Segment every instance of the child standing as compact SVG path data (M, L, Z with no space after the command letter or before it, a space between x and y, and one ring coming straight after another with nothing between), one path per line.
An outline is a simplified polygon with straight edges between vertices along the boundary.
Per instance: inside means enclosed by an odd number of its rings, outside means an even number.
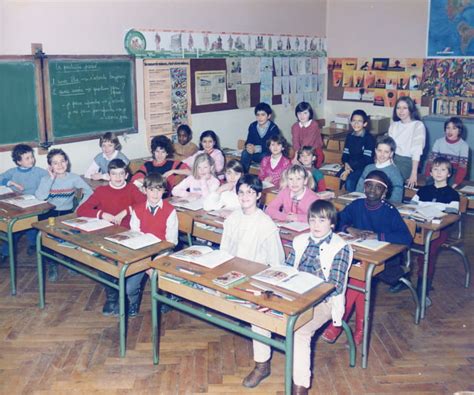
M313 166L316 158L313 151L312 147L308 146L304 146L299 149L297 156L299 161L304 167L312 176L314 181L314 185L313 189L317 192L322 192L327 190L325 182L324 175L320 170Z
M284 176L287 186L283 189L279 191L275 199L273 199L267 207L266 212L274 220L294 222L306 222L308 210L311 204L319 198L317 194L311 190L308 184L311 179L310 176L303 166L296 164L287 169Z
M391 203L401 203L403 198L404 188L404 182L399 170L393 162L393 158L396 147L395 141L390 136L380 136L377 140L375 151L375 164L370 164L365 167L358 181L356 189L357 192L364 192L364 181L369 173L375 170L380 170L386 174L391 182L392 186L391 194L388 198Z
M245 143L245 149L243 150L241 160L245 174L249 171L250 166L252 162L260 163L263 157L270 154L267 144L267 142L271 137L280 134L279 130L276 124L271 121L272 111L271 107L265 103L259 103L255 108L254 112L257 120L249 125L247 139Z
M388 134L394 139L396 146L394 161L408 187L411 188L417 185L417 174L419 162L425 146L426 134L426 130L415 104L411 98L406 96L401 96L396 102L394 109L392 118L394 122L390 126Z
M320 129L318 123L313 120L314 112L310 104L306 102L300 102L295 109L295 114L297 118L297 122L294 123L291 129L292 139L292 144L295 151L299 151L302 147L307 146L313 147L314 152L316 156L316 168L320 167L324 161L323 143ZM295 158L294 163L298 160Z
M341 180L345 181L345 189L349 192L354 192L356 188L359 179L365 167L373 162L375 143L373 136L366 130L368 124L369 118L364 110L356 110L352 113L351 120L351 124L352 132L346 138L342 158L344 168L340 176Z
M175 245L178 243L178 219L176 211L171 204L162 199L165 190L166 182L160 174L157 173L145 176L143 185L146 192L146 202L139 203L133 206L130 224L132 230L153 234L161 240L165 240ZM141 284L146 272L141 272L127 278L126 283L126 290L128 298L128 316L133 317L138 314L140 305Z
M182 161L193 155L198 151L198 147L191 141L192 137L192 132L191 128L187 125L183 124L178 127L177 132L177 142L173 144L174 150L174 159L177 160Z
M122 159L128 166L129 160L121 151L121 145L117 136L114 133L108 132L101 136L99 142L102 152L96 156L84 175L87 178L95 180L109 180L108 165L112 159Z
M461 119L457 117L451 117L444 124L445 137L436 140L429 155L425 170L425 175L428 176L430 175L433 162L437 157L441 156L445 157L451 162L452 168L452 176L450 180L453 188L455 188L461 184L467 175L467 170L469 150L468 144L462 139L465 134L465 127Z
M220 184L219 180L215 176L215 166L214 161L211 156L206 153L201 153L195 157L192 174L182 181L172 189L172 195L174 196L186 198L194 200L207 197L211 193L215 191L219 188Z
M236 160L231 160L226 164L225 177L227 182L220 186L215 192L211 192L204 200L203 205L204 210L209 211L216 210L220 210L221 214L226 217L233 211L241 207L240 205L236 191L236 187L237 183L243 174L243 168L240 162Z
M434 159L431 169L431 176L434 180L434 184L425 186L420 188L412 201L416 203L419 202L434 202L442 204L442 206L449 206L458 210L460 198L458 193L454 189L448 185L448 180L451 174L452 165L450 159L441 156ZM429 292L432 288L436 259L441 245L448 239L448 230L444 229L439 232L439 237L431 241L429 255L427 280L426 301L427 306L431 306L431 301L429 298ZM422 280L423 270L423 255L418 255L418 279L417 286L418 296L421 297Z
M287 158L288 144L283 135L280 134L273 136L266 142L271 154L270 156L265 156L261 161L261 163L258 176L260 180L269 182L278 187L279 187L281 177L283 172L291 165L291 161Z
M211 130L208 130L201 133L199 150L192 156L183 161L187 165L189 169L193 168L194 161L195 161L198 155L204 153L210 155L214 161L215 165L215 170L217 174L223 173L224 167L225 159L220 147L218 138L215 132ZM188 169L188 175L190 172Z

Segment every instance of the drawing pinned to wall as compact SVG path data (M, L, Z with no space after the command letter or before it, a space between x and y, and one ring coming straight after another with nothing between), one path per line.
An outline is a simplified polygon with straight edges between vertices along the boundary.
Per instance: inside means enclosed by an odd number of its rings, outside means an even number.
M241 84L242 80L241 75L242 70L241 69L241 58L226 58L227 80L227 89L230 90L236 89L236 85Z
M248 58L241 58L241 68L242 72L241 75L242 83L246 84L253 83L260 83L260 58L256 57L250 57Z
M227 103L226 78L226 71L222 70L223 71L217 71L195 72L195 92L196 106L222 103Z
M282 58L280 57L276 57L274 58L273 58L275 74L277 76L282 76Z
M250 85L244 84L240 84L236 86L236 97L237 107L240 109L246 108L250 108L251 104L250 91Z

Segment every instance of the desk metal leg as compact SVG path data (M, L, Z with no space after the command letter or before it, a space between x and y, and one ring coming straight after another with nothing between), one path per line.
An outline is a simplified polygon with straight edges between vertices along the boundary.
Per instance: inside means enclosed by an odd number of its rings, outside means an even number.
M10 279L11 295L16 295L16 287L15 260L13 240L13 226L17 221L17 217L8 223L7 232L8 245L9 255Z
M128 268L128 265L124 265L120 270L119 279L119 326L120 348L120 357L125 357L126 349L126 331L127 319L125 311L126 304L125 303L126 290L125 283L125 274Z
M156 269L153 269L151 280L151 302L152 324L152 338L153 358L153 362L156 366L159 362L159 325L158 306L159 308L158 300L153 296L157 294L157 285L158 273Z
M429 230L426 237L424 249L424 260L423 267L422 288L421 299L420 304L421 302L421 319L425 319L426 301L427 278L429 259L430 245L432 237L434 232L433 230Z
M39 307L44 310L45 304L44 281L44 271L43 260L41 251L42 243L42 233L40 230L37 235L36 251L37 259L37 270L38 280L39 302Z
M375 264L369 264L366 274L365 283L365 301L363 338L362 357L362 368L365 369L367 368L368 353L369 333L370 321L371 288L371 284L373 272L375 268Z
M289 316L287 322L285 342L285 394L291 395L292 387L293 358L294 348L294 327L298 316Z

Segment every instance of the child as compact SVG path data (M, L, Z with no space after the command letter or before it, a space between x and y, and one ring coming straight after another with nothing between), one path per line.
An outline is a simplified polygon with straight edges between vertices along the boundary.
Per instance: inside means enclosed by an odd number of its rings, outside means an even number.
M455 188L461 184L465 178L467 173L468 158L469 152L469 146L463 139L466 129L461 119L457 117L451 117L444 123L445 137L436 140L429 155L425 170L425 175L429 177L434 159L440 156L446 157L451 162L452 168L452 176L450 180L452 183L452 187Z
M46 170L35 166L35 156L32 148L25 144L18 144L13 149L11 155L13 162L17 165L0 175L0 185L9 186L13 191L29 195L34 195L39 185L41 178L48 174ZM27 252L30 256L35 252L36 240L36 232L33 228L25 231L28 242ZM3 243L0 260L4 261L9 254L8 243ZM14 244L17 244L19 233L14 233Z
M108 186L99 186L93 193L90 198L78 207L76 215L81 216L104 219L115 224L129 228L130 226L130 217L129 208L138 203L146 201L146 196L138 190L134 184L125 182L128 176L126 163L120 159L113 159L108 166L108 172L110 180ZM118 315L119 311L118 300L118 291L105 285L106 299L102 311L104 316L114 315ZM99 275L113 282L117 282L115 278L100 271Z
M166 182L163 176L158 173L146 175L143 185L146 192L146 202L139 203L133 206L130 223L130 228L133 230L153 234L161 240L165 240L175 245L178 243L178 219L176 211L171 204L162 199L165 190ZM141 272L127 278L126 283L126 290L128 298L128 316L133 317L137 315L139 311L140 304L141 284L146 272Z
M341 180L345 181L345 189L349 192L354 192L356 188L359 179L365 167L373 162L373 158L375 145L375 141L373 137L366 129L369 119L364 110L356 110L352 113L351 120L351 124L352 132L346 138L342 158L344 168L341 172L340 176Z
M303 166L296 164L287 169L284 176L286 187L278 192L276 198L271 201L265 212L274 220L294 222L306 222L308 209L313 202L320 197L308 187L308 183L312 179Z
M283 135L279 134L268 138L267 145L271 153L271 156L265 156L261 161L261 163L258 176L260 180L269 182L277 187L279 187L281 177L284 170L291 166L291 162L287 156L288 144Z
M176 185L176 175L189 175L189 168L182 162L175 160L167 159L173 155L173 146L169 138L165 136L154 136L151 142L151 151L153 159L154 160L145 162L135 174L132 178L132 180L137 187L140 187L145 176L151 174L155 174L157 173L163 175L166 181L169 190Z
M108 132L100 137L99 144L103 152L96 156L84 175L87 178L95 180L109 180L108 167L110 161L117 158L123 160L128 166L129 160L121 151L121 145L117 136L114 133Z
M204 198L219 188L220 182L215 176L215 166L213 158L206 153L201 153L195 157L192 174L182 181L172 189L172 195L189 199L194 199Z
M324 161L323 144L321 133L318 123L313 120L314 113L310 104L303 101L296 106L295 111L295 116L297 117L298 121L294 123L291 129L292 139L292 144L295 151L299 151L302 147L307 146L313 147L316 157L316 168L320 167ZM298 162L296 157L293 162L295 164Z
M396 150L394 160L395 165L399 168L401 174L408 187L411 188L417 185L417 174L419 162L425 146L426 134L426 130L424 124L420 120L419 114L415 104L411 98L406 96L401 96L396 102L393 112L393 122L390 127L388 132L389 136L393 138L396 144Z
M452 165L450 159L440 156L435 159L432 163L431 171L431 175L434 181L434 185L428 185L420 188L412 201L416 203L421 202L433 202L440 203L444 206L449 206L458 210L460 198L458 193L454 189L448 185L448 179L451 174ZM431 288L434 275L435 263L440 247L448 239L448 230L444 229L439 232L439 237L431 241L430 246L428 266L426 298L427 306L431 306L431 301L428 296ZM417 289L419 297L421 297L424 255L418 255L418 276Z
M236 191L236 187L237 183L243 174L243 168L240 162L236 160L231 160L226 164L225 177L227 182L219 187L215 192L211 192L204 200L203 207L205 211L219 210L222 215L226 217L233 211L241 207L240 205Z
M215 132L211 130L208 130L201 133L199 150L192 156L182 162L187 165L189 169L193 168L194 162L199 154L205 153L211 156L214 161L215 165L215 170L217 174L223 173L225 160L219 144L218 138ZM188 169L188 175L190 172Z
M257 120L249 125L247 139L245 143L245 149L243 150L241 160L245 174L249 171L250 166L252 162L260 163L263 157L270 154L267 143L270 138L279 134L279 130L276 124L271 121L272 111L271 107L265 103L259 103L255 108L254 112Z
M370 239L376 239L398 244L410 245L412 241L411 234L397 209L385 200L385 196L390 193L390 181L387 175L378 169L370 172L364 182L365 199L358 199L349 204L339 215L339 229L356 237L362 237ZM357 345L361 344L363 339L364 313L364 293L348 288L346 296L346 302L343 320L347 321L355 303L356 317L356 325L354 335L354 340ZM404 274L397 259L385 262L385 270L380 277L391 284L396 284L399 278ZM333 344L342 330L330 324L321 337L328 342ZM351 278L348 283L365 289L365 282Z
M313 166L316 158L313 151L313 148L309 146L304 146L298 150L297 159L311 175L314 181L314 185L313 189L317 192L322 192L327 190L325 182L324 175L320 170Z
M191 141L192 137L192 132L191 128L187 125L183 124L178 127L177 132L177 136L178 142L174 143L173 148L174 146L174 159L177 160L182 161L194 155L198 151L198 147Z
M49 174L42 178L35 194L37 199L47 201L56 207L45 214L39 215L39 220L43 220L47 218L60 216L72 213L74 208L74 201L77 190L82 190L82 201L86 201L92 193L92 191L88 184L78 175L73 173L68 172L70 165L68 155L61 149L51 149L47 155L48 169ZM57 264L48 264L48 279L53 282L57 281L58 273Z
M278 229L270 217L257 207L257 203L261 196L262 184L256 175L246 174L240 178L236 188L240 204L242 210L235 210L225 221L220 249L225 251L234 256L271 266L280 265L284 263L284 253ZM248 377L244 380L243 385L247 387L253 387L270 374L269 360L270 356L270 347L254 340L253 342L254 358L258 366L268 364L268 371L255 381ZM252 329L256 332L269 337L271 336L271 332L252 325Z
M337 212L331 202L319 200L311 204L307 218L310 228L310 232L299 235L293 240L293 247L286 261L287 265L312 274L335 286L335 290L323 301L314 307L312 319L294 332L294 340L293 371L294 394L307 394L311 381L311 340L315 332L330 319L337 326L342 325L342 317L344 310L344 300L348 274L352 259L352 249L342 238L332 231L336 224ZM266 354L258 357L254 354L256 362L254 370L246 378L243 384L249 387L256 386L266 377L270 375L270 349Z
M389 201L393 203L401 203L403 198L404 188L404 182L399 170L393 162L393 158L396 147L395 141L390 136L380 136L377 140L375 151L375 164L367 165L361 175L357 184L356 191L359 192L364 192L364 181L369 173L374 170L380 170L386 174L390 180L392 185L392 192Z

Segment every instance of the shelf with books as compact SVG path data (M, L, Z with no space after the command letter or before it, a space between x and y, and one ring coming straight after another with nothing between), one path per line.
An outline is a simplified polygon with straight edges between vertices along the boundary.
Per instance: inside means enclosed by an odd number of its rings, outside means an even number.
M474 118L474 98L465 97L457 96L437 96L432 98L430 109L431 114L447 116L456 116L470 118Z

